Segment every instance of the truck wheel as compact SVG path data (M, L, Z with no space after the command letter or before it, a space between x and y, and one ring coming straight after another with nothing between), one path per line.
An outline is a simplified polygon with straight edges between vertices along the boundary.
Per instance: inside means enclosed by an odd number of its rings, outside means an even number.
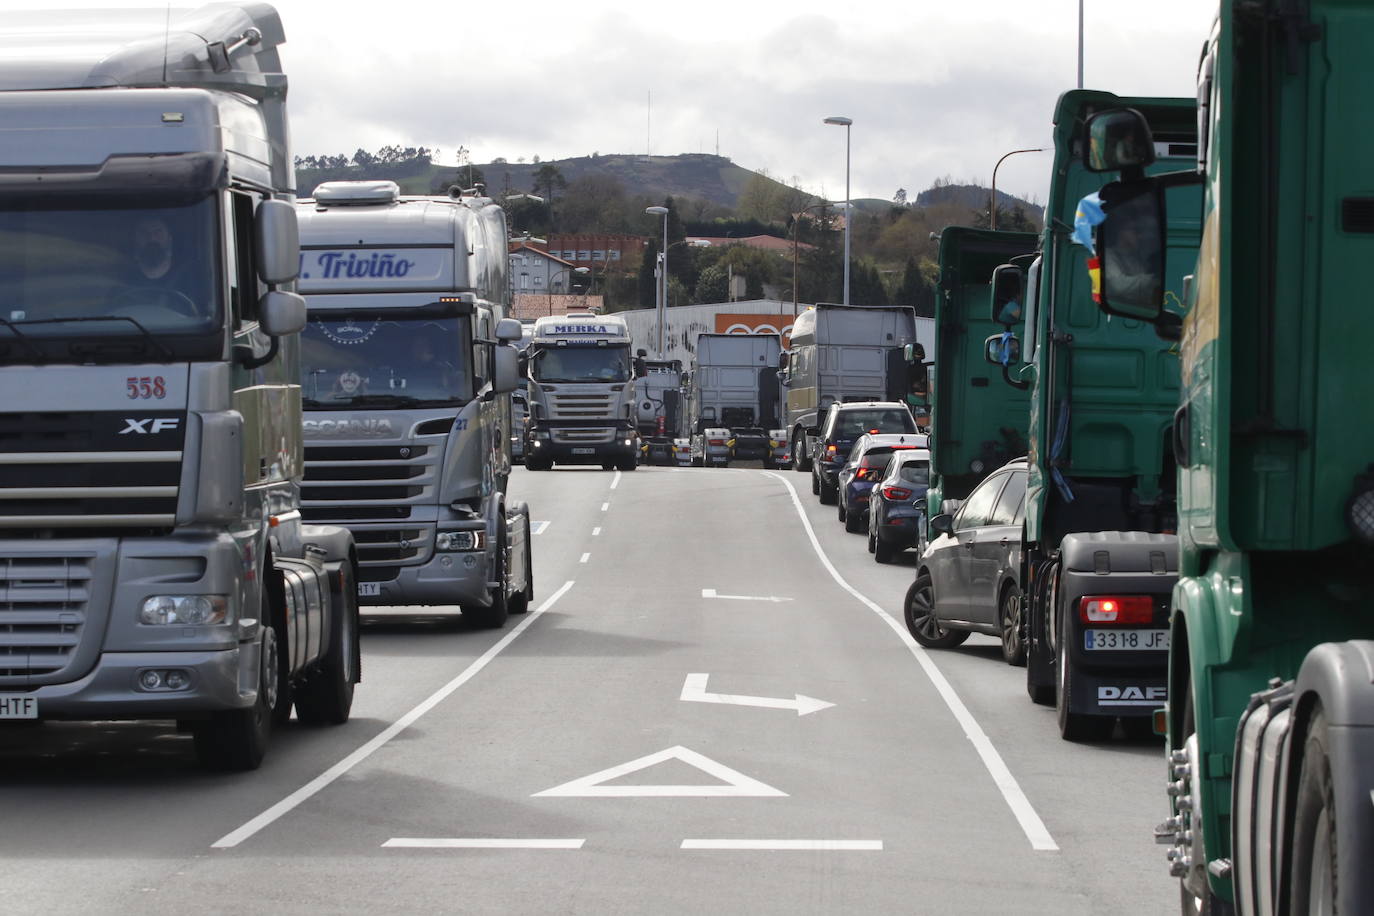
M338 625L333 628L327 652L316 668L296 691L295 708L299 722L309 726L339 725L348 721L357 679L358 618L357 591L352 563L347 561L339 570L338 597L342 599L342 606L336 619Z
M526 513L524 526L525 560L525 571L524 586L521 591L512 596L508 602L508 614L521 614L525 613L534 597L532 566L532 546L530 522Z
M1336 912L1338 837L1337 819L1342 816L1335 805L1329 754L1328 724L1323 711L1318 705L1311 720L1303 753L1295 803L1292 859L1290 875L1288 912L1297 916Z
M1071 635L1067 614L1064 618L1057 649L1056 663L1058 686L1056 701L1057 718L1062 739L1073 742L1102 741L1109 738L1115 723L1115 718L1111 716L1088 715L1074 712L1071 707L1073 676L1070 652Z
M275 631L271 626L262 628L261 637L257 698L249 708L214 712L208 720L193 723L193 737L196 754L201 765L209 769L244 771L257 769L265 755L271 736L273 713L279 687L279 655Z
M1036 614L1036 601L1022 599L1022 614L1026 619L1026 686L1028 695L1034 704L1046 706L1054 705L1056 698L1056 688L1052 671L1050 630L1051 624L1047 621L1041 621ZM1057 596L1056 580L1057 564L1051 563L1040 567L1035 578L1042 596L1047 593L1051 596L1041 601L1038 607L1053 606L1053 601ZM1052 617L1052 613L1043 616Z
M480 628L502 628L506 622L509 611L505 580L507 540L506 535L506 519L503 514L498 520L498 538L495 552L496 558L495 580L498 586L490 593L491 603L486 607L462 607L462 614L473 625Z
M811 463L805 455L805 442L804 437L795 433L791 441L790 457L793 470L800 472L805 472L811 470Z
M904 600L904 615L907 628L917 643L926 648L953 648L965 642L970 634L966 631L945 629L935 615L935 602L931 577L925 572L918 575L908 590Z
M1021 596L1019 589L1009 582L1003 589L999 604L999 618L1003 659L1010 665L1021 666L1026 665L1025 646L1022 629Z
M601 469L604 471L611 471L616 469L616 462L612 461L602 461L601 464Z
M551 469L553 461L544 459L535 459L531 457L526 459L525 464L526 469L532 471L547 471Z
M631 457L620 460L616 465L617 469L623 472L632 472L637 469L638 463L634 457Z

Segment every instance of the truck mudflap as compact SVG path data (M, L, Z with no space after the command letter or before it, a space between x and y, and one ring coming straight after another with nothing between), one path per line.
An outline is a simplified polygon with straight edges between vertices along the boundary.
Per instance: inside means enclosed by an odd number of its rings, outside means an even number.
M1165 675L1153 673L1149 670L1114 670L1106 673L1076 666L1070 684L1070 708L1077 713L1124 718L1148 716L1164 705L1167 699L1167 679Z

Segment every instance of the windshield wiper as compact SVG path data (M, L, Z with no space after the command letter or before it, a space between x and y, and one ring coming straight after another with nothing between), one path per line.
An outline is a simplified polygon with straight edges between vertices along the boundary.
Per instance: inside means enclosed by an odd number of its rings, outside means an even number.
M54 323L58 324L108 321L124 321L133 325L141 334L153 351L159 353L169 362L175 360L175 353L153 335L139 321L127 316L82 316L76 317L38 319L25 320L17 323L27 326ZM119 344L91 344L73 343L68 345L68 352L76 356L83 356L117 351L127 346Z
M390 394L375 394L355 395L348 403L352 406L381 406L414 407L420 403L420 399L410 396Z
M16 339L20 341L25 346L38 362L45 362L45 355L40 349L15 326L15 323L6 319L0 318L0 323L11 331ZM9 348L6 348L6 354Z

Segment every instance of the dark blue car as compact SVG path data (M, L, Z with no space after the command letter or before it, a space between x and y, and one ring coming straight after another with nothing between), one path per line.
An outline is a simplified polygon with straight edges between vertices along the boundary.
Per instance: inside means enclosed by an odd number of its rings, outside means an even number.
M818 495L821 503L827 505L836 503L838 492L838 475L857 440L865 434L892 433L917 433L916 422L907 406L899 402L847 402L831 405L819 433L812 464L812 492Z
M892 434L866 434L860 437L852 447L847 460L837 474L837 517L844 524L846 532L859 533L867 529L870 494L875 483L885 475L889 463L896 452L926 448L928 441L924 434L910 433Z

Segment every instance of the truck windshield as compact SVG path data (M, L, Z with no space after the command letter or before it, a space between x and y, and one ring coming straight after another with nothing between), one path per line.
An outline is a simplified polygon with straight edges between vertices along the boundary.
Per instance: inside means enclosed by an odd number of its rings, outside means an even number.
M301 336L303 405L308 409L346 409L364 407L436 407L461 405L472 397L466 326L467 319L458 317L412 316L374 310L312 316Z
M592 382L624 382L630 379L630 356L628 347L567 346L543 349L536 353L532 365L532 378L541 382L587 383Z
M0 197L0 320L0 349L17 336L44 357L71 355L61 348L61 340L158 335L207 335L220 329L220 246L216 200L213 196L188 204L155 206L145 198L101 198L99 204L76 207L72 198L19 194Z

